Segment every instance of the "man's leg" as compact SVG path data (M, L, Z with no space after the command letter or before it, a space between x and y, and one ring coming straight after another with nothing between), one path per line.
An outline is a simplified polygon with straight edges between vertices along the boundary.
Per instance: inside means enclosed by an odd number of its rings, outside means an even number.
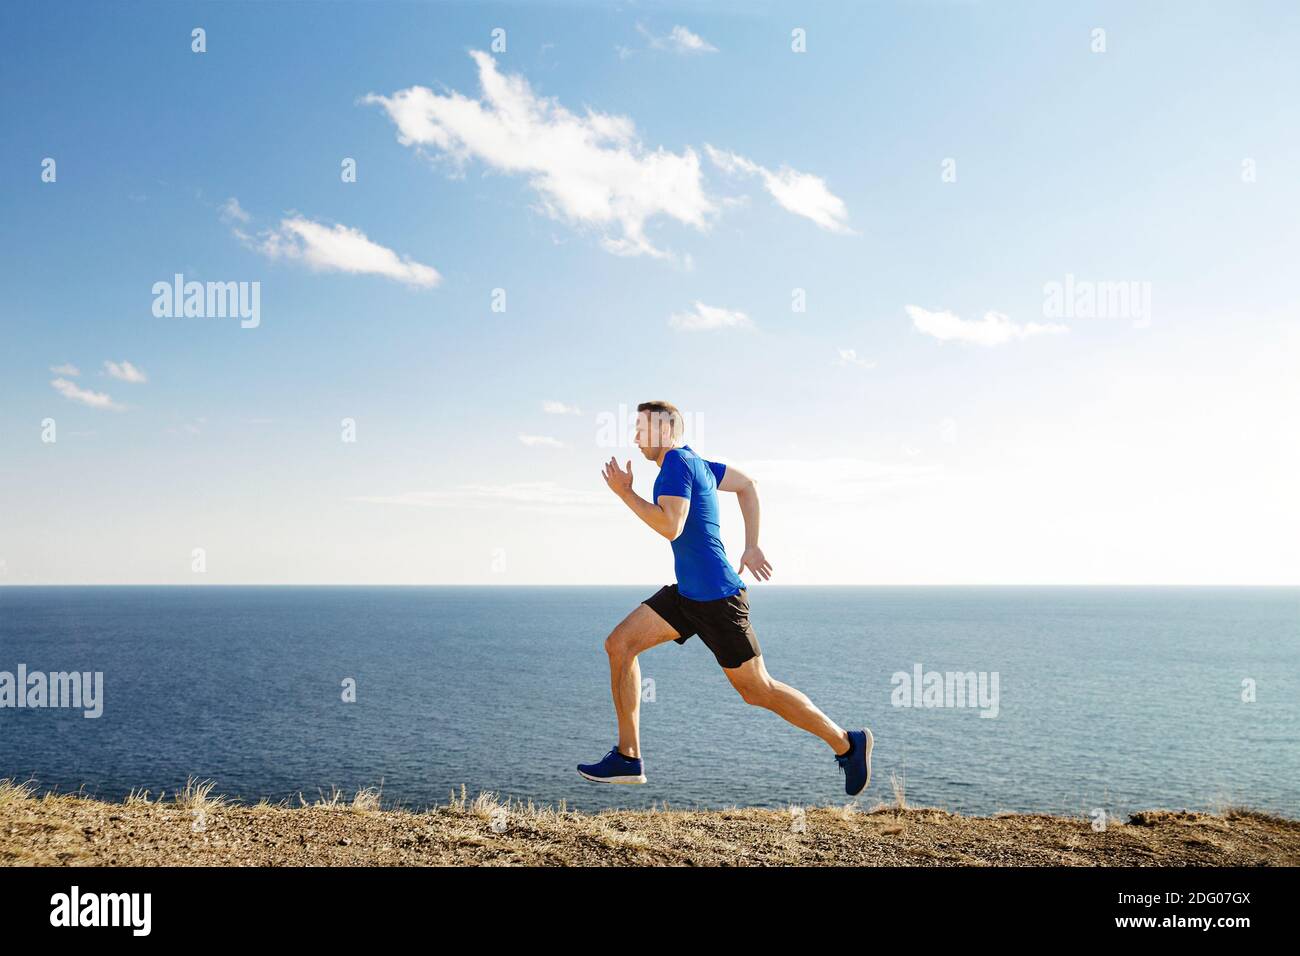
M604 643L609 658L611 677L611 689L618 722L618 750L627 757L639 758L639 705L641 697L641 678L637 655L650 648L679 637L678 632L650 607L643 604L634 609L610 634Z
M763 657L759 655L736 667L723 669L724 674L747 703L769 709L790 723L823 739L838 756L851 748L848 734L816 707L808 697L800 691L771 677L765 667Z

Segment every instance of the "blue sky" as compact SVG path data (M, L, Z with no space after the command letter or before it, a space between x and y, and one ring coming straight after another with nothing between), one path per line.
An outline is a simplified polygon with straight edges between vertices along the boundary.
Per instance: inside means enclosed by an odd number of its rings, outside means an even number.
M0 583L656 583L671 578L670 550L617 503L598 477L604 459L633 457L637 487L648 496L653 466L604 440L601 424L647 398L669 398L697 418L696 450L746 467L763 488L763 545L781 583L1296 583L1300 578L1297 249L1300 153L1300 12L1286 4L926 4L7 4L0 36L3 405L0 409ZM153 315L153 285L185 280L260 283L260 321ZM1071 277L1083 289L1123 283L1148 308L1051 314L1045 287ZM739 556L739 513L729 504L722 530ZM193 28L206 30L206 53L191 50ZM341 179L343 159L356 160L356 182Z

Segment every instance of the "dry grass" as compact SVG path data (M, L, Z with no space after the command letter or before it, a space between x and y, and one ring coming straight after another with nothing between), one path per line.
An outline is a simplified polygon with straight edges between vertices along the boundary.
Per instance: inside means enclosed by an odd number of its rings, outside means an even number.
M32 798L36 791L36 787L33 782L17 783L9 779L0 780L0 808L15 803L24 802Z
M1089 818L1003 812L990 817L967 817L936 808L907 807L901 779L892 781L894 804L795 807L776 809L673 810L668 807L586 813L503 798L494 792L452 792L447 803L420 812L381 807L382 785L347 795L337 788L313 801L237 805L216 794L214 782L190 780L170 800L133 790L122 803L106 803L79 795L39 794L31 782L0 781L0 864L19 865L667 865L690 866L779 865L885 866L1040 865L1300 865L1300 822L1244 807L1227 807L1215 814L1149 809L1095 831Z
M891 771L890 776L891 789L894 795L896 806L901 809L906 809L907 806L905 794L905 777L901 777L896 773Z
M205 812L218 809L226 803L226 799L222 796L210 796L216 785L215 781L198 781L188 778L184 789L175 794L175 801L179 806L194 812Z

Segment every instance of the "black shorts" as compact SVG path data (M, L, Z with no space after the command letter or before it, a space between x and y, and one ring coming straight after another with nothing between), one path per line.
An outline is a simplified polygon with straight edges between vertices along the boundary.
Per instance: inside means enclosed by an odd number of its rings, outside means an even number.
M750 624L747 591L743 589L734 595L710 601L695 601L679 594L677 584L665 586L642 603L648 606L679 633L676 643L683 643L697 633L724 668L734 668L761 654L755 632Z

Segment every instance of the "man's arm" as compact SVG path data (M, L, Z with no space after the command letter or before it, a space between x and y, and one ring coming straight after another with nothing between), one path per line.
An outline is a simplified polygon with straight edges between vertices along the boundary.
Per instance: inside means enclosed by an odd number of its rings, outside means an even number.
M756 481L734 466L728 465L718 486L719 490L736 493L744 521L746 543L737 571L738 575L747 567L757 580L766 580L770 578L772 569L758 544L760 524L760 507Z
M674 540L681 534L689 510L689 499L680 496L661 495L656 503L652 503L636 494L632 487L631 461L627 462L626 470L620 468L615 459L611 458L604 468L602 475L607 484L638 517L655 531L669 540Z

